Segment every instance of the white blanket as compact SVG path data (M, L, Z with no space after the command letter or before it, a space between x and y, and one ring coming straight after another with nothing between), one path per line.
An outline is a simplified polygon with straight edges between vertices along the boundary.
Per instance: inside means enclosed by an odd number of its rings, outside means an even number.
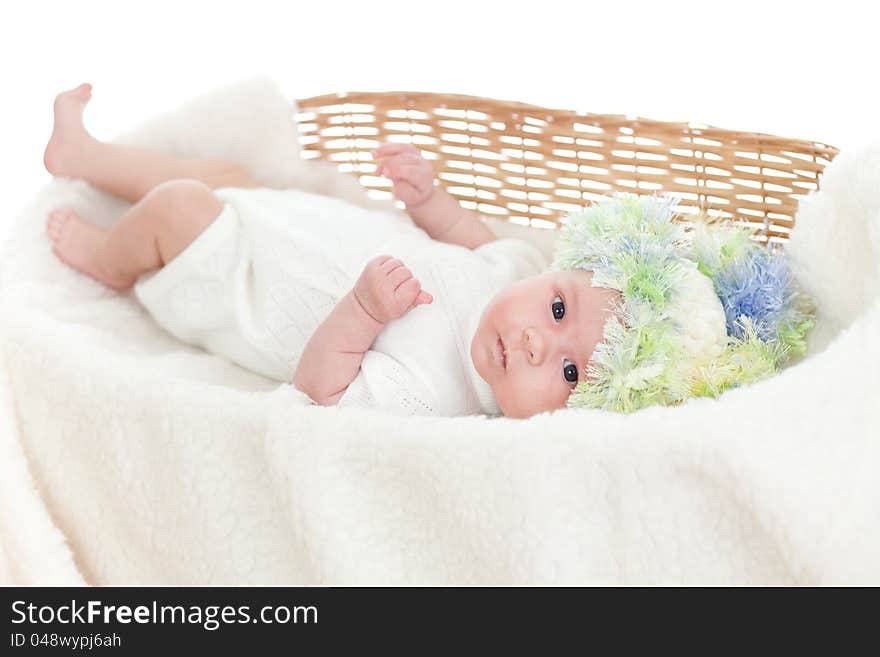
M3 258L0 285L0 582L62 584L586 584L672 583L880 584L880 411L880 275L880 147L840 156L826 172L822 191L803 204L789 249L800 279L819 304L819 323L807 357L769 381L675 408L651 408L629 416L569 409L523 421L480 417L400 419L373 411L310 407L300 394L174 340L159 329L131 295L117 295L56 261L42 232L47 211L63 203L106 225L126 206L80 182L55 181L19 216ZM256 81L218 92L138 130L125 140L180 154L224 156L241 161L267 184L300 186L369 203L352 178L342 179L329 168L299 161L289 104L270 83Z

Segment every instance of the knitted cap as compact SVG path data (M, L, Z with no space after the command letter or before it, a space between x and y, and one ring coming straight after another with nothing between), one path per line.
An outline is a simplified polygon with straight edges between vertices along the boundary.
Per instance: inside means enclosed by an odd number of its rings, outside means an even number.
M604 325L603 339L596 347L587 365L587 377L571 393L567 405L630 412L653 404L677 404L692 396L716 396L726 389L768 377L792 355L804 353L806 335L813 326L811 303L796 287L783 254L772 254L750 237L753 231L738 222L698 218L689 232L676 218L677 199L618 195L568 216L557 240L553 270L592 270L592 285L617 290L622 298Z

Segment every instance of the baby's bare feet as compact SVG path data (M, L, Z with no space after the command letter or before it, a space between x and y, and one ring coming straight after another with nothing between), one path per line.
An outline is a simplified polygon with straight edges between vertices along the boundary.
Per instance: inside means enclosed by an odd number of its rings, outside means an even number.
M61 208L50 213L47 225L47 235L53 243L53 251L64 262L75 269L92 277L111 288L120 291L129 289L134 283L134 279L126 279L107 271L101 260L101 250L107 238L107 230L83 220L70 208Z
M93 139L86 130L83 123L83 111L91 96L91 84L83 84L73 89L62 93L57 96L54 103L54 128L44 154L44 165L49 172L56 176L75 177L78 165L82 158L82 152L89 140Z

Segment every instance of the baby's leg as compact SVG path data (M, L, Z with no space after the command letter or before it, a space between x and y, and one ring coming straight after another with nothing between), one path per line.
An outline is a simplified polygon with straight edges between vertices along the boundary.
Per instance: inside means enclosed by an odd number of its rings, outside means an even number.
M145 149L100 142L89 134L84 126L82 116L84 108L91 96L91 85L83 84L76 88L58 95L54 105L55 122L53 132L44 155L44 164L52 175L82 179L101 189L133 203L144 197L151 189L164 182L177 179L192 179L200 181L212 189L220 187L259 187L248 173L233 163L220 159L177 158Z
M141 274L164 266L188 246L221 212L223 205L203 182L192 180L175 180L159 185L136 204L110 229L99 227L81 218L70 209L59 209L50 214L47 226L48 237L53 243L53 250L63 262L114 289L123 290L130 288Z

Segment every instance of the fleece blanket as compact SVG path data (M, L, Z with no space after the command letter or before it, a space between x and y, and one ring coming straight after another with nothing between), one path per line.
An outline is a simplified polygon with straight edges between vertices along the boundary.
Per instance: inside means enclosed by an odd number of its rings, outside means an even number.
M627 416L589 410L563 410L523 420L481 417L400 419L376 411L312 407L300 393L176 341L157 327L130 294L116 294L56 261L42 232L50 209L64 204L108 226L127 206L79 181L55 180L19 215L2 258L0 340L0 582L32 584L880 584L880 435L880 298L880 146L840 155L826 171L821 190L802 204L789 249L795 271L818 305L818 324L805 357L770 380L674 408L652 408ZM176 154L221 156L237 160L268 185L293 185L372 204L353 178L337 174L332 166L300 161L291 105L270 82L257 80L219 91L144 125L119 139ZM547 233L523 233L547 246Z

